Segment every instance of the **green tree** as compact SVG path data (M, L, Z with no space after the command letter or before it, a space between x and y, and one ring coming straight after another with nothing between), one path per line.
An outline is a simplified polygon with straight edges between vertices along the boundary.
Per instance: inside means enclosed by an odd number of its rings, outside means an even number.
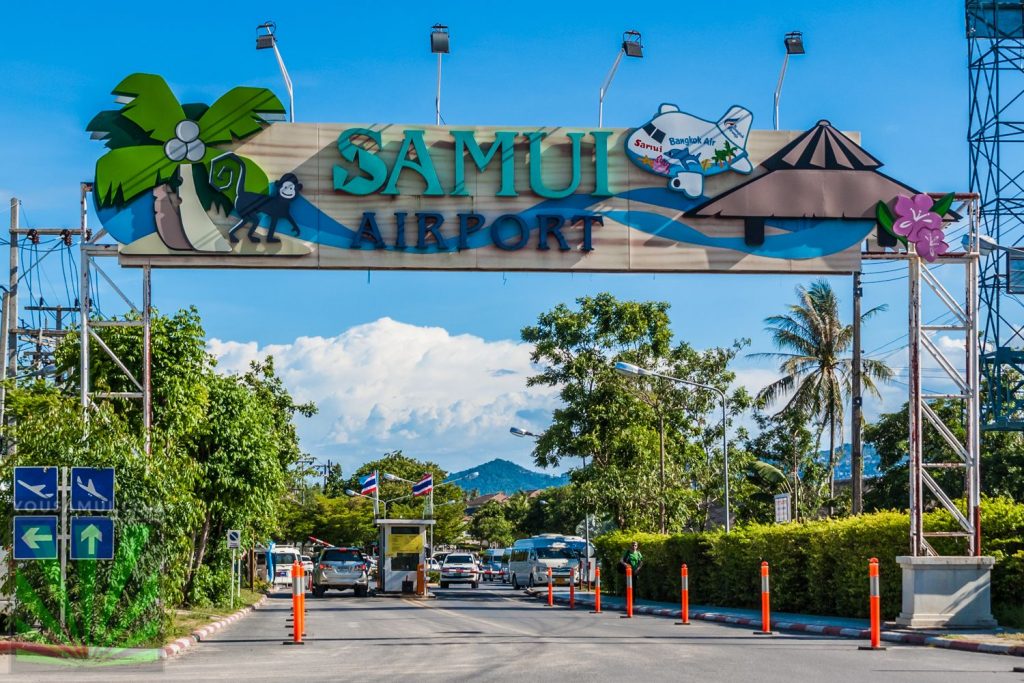
M829 433L828 478L830 499L835 497L835 482L834 473L836 457L835 438L842 430L845 400L849 394L853 367L852 359L846 355L852 346L853 326L842 324L838 298L826 280L817 280L808 288L801 286L796 289L799 303L788 305L788 313L766 318L767 329L778 352L752 354L752 357L776 359L780 361L779 371L783 376L760 391L759 398L769 405L789 396L782 409L814 416L820 425L816 441L820 444L822 432L827 425ZM893 372L882 360L862 359L861 370L864 390L879 398L876 383L890 380ZM862 314L861 324L883 310L886 306L878 306Z
M816 517L820 513L827 473L818 461L814 437L807 427L808 419L791 409L771 416L756 411L754 419L760 430L758 435L747 440L747 450L756 459L750 470L751 478L766 495L751 498L761 510L749 516L758 521L772 521L774 517L772 506L773 493L788 492L792 495L792 507L795 519Z
M587 510L624 528L644 529L681 528L693 523L706 526L710 509L722 497L721 430L729 427L716 418L718 404L717 394L653 377L623 377L614 371L615 362L624 361L727 391L734 377L727 367L743 344L699 351L684 342L674 343L666 302L622 302L607 293L579 299L576 310L562 304L539 316L537 324L522 329L522 339L534 345L532 360L540 365L541 373L530 378L529 384L557 387L563 405L554 411L552 423L538 439L534 453L537 466L557 466L566 457L582 457L587 466L573 471L573 493L582 522ZM731 396L729 422L750 403L742 389ZM741 472L740 457L731 463L733 472Z
M326 476L324 477L323 494L327 497L339 497L344 496L345 482L342 472L341 464L333 463L327 469Z
M504 505L495 501L490 501L474 513L469 525L469 532L475 539L485 542L491 547L505 547L510 545L514 539L514 526L505 518Z

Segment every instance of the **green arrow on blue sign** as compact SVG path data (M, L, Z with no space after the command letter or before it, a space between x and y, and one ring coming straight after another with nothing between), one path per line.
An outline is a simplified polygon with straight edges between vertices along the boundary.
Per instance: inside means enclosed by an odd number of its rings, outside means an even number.
M13 552L15 560L52 560L58 557L56 538L57 534L57 516L15 516L13 527Z

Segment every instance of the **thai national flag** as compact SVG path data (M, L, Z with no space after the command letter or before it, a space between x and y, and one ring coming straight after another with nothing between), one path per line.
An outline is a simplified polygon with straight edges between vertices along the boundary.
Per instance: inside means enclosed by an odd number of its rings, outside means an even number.
M433 483L432 474L426 473L419 481L413 485L412 491L414 496L421 496L430 494L433 489Z
M376 471L364 477L360 477L361 491L361 495L367 495L376 492L378 487L377 480L377 473Z

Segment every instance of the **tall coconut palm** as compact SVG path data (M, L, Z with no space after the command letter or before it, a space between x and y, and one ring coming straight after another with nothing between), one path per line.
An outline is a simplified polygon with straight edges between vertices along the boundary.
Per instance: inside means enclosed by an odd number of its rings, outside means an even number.
M808 289L800 285L796 290L800 303L789 305L787 314L767 317L765 323L778 352L753 354L752 357L777 359L782 377L761 390L758 397L770 405L786 398L780 412L792 409L816 417L819 427L817 438L819 452L822 433L827 425L829 432L828 478L830 497L835 499L835 435L842 430L845 401L851 390L853 360L848 355L853 339L853 325L842 324L838 299L826 280L817 280ZM880 398L876 383L890 380L894 374L887 364L880 360L862 359L861 366L863 388L870 394ZM861 315L862 323L884 310L886 306L876 306Z
M122 109L101 112L86 126L95 138L105 140L109 151L96 162L95 195L99 206L125 206L148 192L153 193L155 229L170 249L209 251L231 251L230 245L212 222L207 212L214 204L226 213L232 209L234 186L223 192L209 184L211 161L235 143L262 130L271 117L283 114L284 106L273 93L265 88L235 87L211 104L180 104L161 76L137 73L126 77L113 91ZM251 160L237 157L245 168L245 190L264 193L268 185L267 175Z

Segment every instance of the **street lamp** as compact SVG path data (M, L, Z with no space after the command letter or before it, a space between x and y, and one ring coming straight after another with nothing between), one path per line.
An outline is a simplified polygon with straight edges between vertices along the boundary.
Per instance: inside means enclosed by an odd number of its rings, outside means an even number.
M598 128L603 127L603 105L606 94L611 84L623 56L638 58L643 58L643 49L640 32L633 30L624 32L622 43L615 60L599 92L599 119Z
M268 21L257 27L256 50L273 49L281 71L289 97L289 119L291 123L295 123L294 110L294 102L293 85L277 45L276 34L276 24L272 22ZM262 29L266 33L259 33Z
M511 427L509 431L513 435L521 438L526 437L536 438L540 438L540 435L536 434L524 429L517 427Z
M722 405L722 424L723 434L722 438L723 458L724 500L725 514L725 530L727 534L731 531L729 496L729 482L727 433L727 397L725 392L711 385L677 378L650 370L626 362L616 362L615 370L621 374L635 376L653 376L690 386L707 389L719 394Z
M450 39L448 26L438 23L433 26L430 37L431 52L437 55L437 89L435 103L435 125L440 126L441 122L440 108L441 94L442 54L450 54Z
M805 50L802 37L802 33L798 31L794 31L786 34L784 38L784 44L786 49L786 53L774 95L774 129L779 131L779 102L784 78L788 64L790 55L796 55L805 54Z

